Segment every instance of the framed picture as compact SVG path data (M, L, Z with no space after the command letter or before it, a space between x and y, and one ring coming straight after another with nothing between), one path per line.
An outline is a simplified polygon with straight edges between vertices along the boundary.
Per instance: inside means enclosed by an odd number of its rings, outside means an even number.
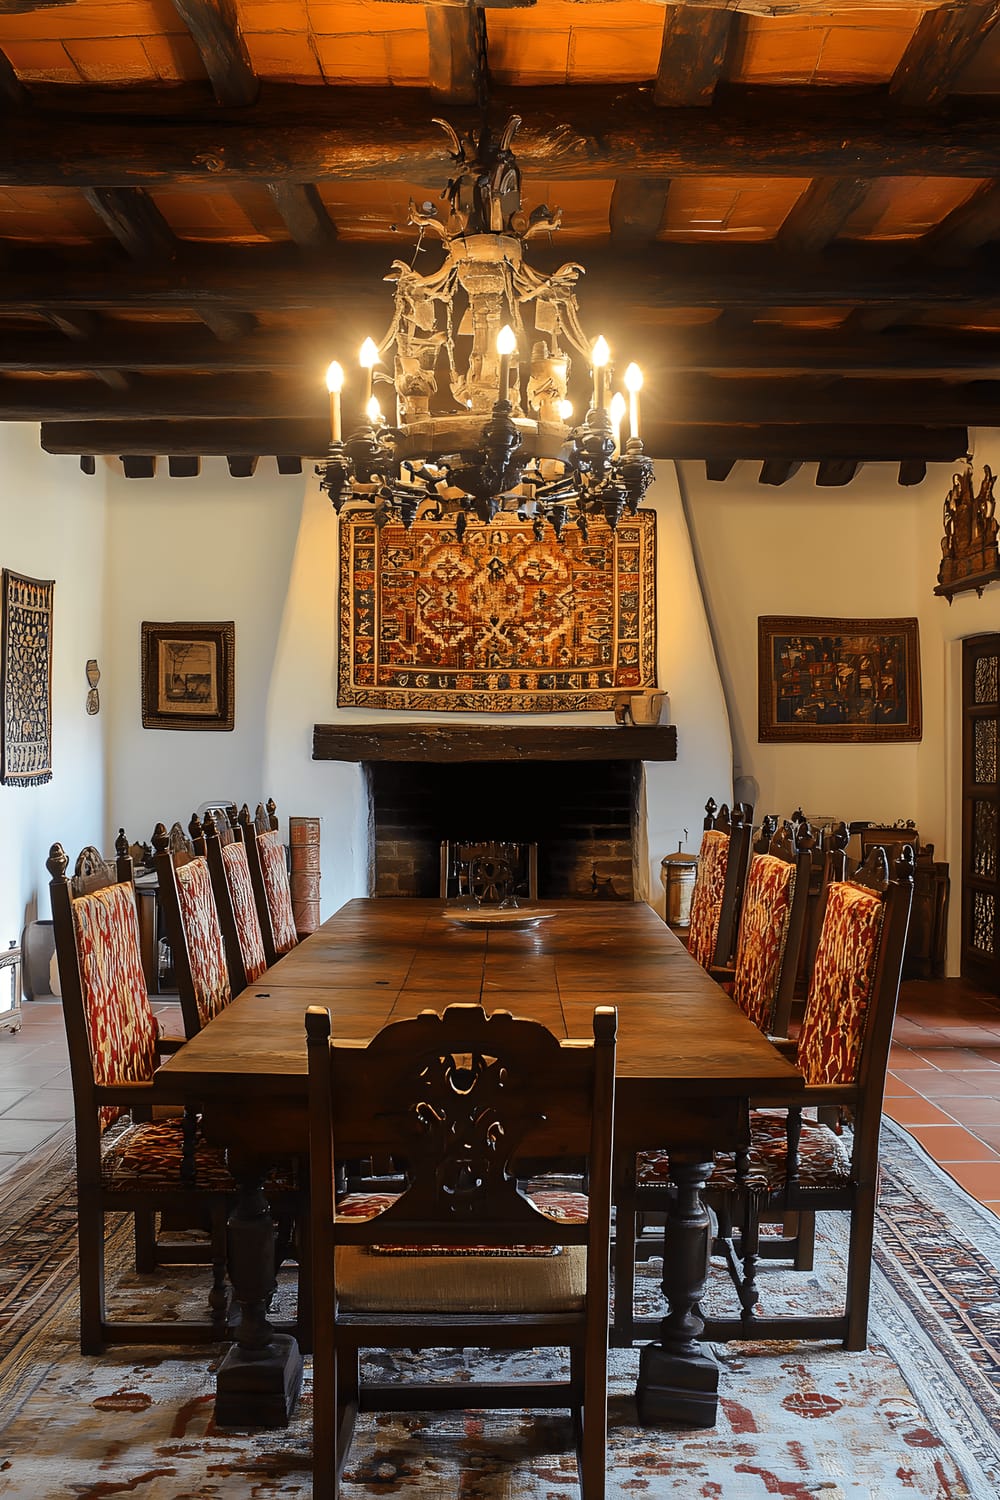
M918 628L917 619L860 619L793 617L760 617L758 637L759 741L834 742L916 741L922 738Z
M141 623L142 726L157 729L233 731L234 725L234 675L235 637L234 622L213 623Z
M2 720L0 726L0 782L5 785L30 787L45 784L52 779L52 619L54 582L38 580L2 569L2 645L0 649L0 695L2 699Z

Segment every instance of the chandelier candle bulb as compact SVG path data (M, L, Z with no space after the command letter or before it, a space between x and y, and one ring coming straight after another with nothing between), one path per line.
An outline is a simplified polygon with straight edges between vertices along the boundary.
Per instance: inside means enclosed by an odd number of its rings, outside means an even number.
M330 396L330 406L331 438L334 443L339 443L342 439L341 393L343 388L344 378L344 372L342 366L334 360L328 367L326 377L327 388Z
M595 410L603 409L605 402L605 387L606 369L610 355L610 349L602 334L595 341L592 352L592 361L594 385L593 396L593 405Z
M360 351L360 364L366 371L366 385L364 407L366 413L372 400L373 386L373 367L378 361L378 348L370 337L364 341Z
M504 325L497 334L496 344L497 351L500 356L499 383L499 400L503 402L509 400L509 380L511 356L516 348L516 339L512 328L508 325Z
M638 439L640 435L639 424L639 393L643 384L643 376L640 368L634 363L630 363L625 372L624 378L626 387L629 393L629 425L630 437Z

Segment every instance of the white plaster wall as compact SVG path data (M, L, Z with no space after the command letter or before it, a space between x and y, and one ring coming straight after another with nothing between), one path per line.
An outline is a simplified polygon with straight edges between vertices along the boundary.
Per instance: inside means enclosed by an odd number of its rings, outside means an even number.
M758 810L786 815L798 804L811 814L879 821L913 817L922 835L951 866L953 889L949 942L949 972L957 973L961 831L961 638L1000 629L1000 585L958 597L951 606L933 594L940 554L942 502L951 484L953 465L932 465L920 486L899 487L897 465L866 465L850 485L826 490L815 486L815 465L806 465L785 485L775 489L757 483L758 464L742 463L721 484L708 482L702 464L680 466L712 629L715 634L732 723L736 774L756 781ZM918 618L921 644L923 739L919 744L833 745L759 743L757 739L757 616L767 614ZM978 433L975 464L977 488L984 461L1000 467L1000 431Z
M0 565L32 577L55 580L53 627L53 779L42 787L0 787L3 857L0 861L0 947L19 937L26 921L50 915L46 859L52 842L61 842L73 857L86 843L102 844L105 821L105 749L108 720L106 709L97 716L87 716L85 661L92 656L106 669L104 602L105 507L103 478L82 475L77 459L46 456L40 449L36 424L0 424ZM103 678L99 690L106 706L108 685Z
M322 817L323 915L368 889L367 799L359 766L310 760L313 723L377 719L377 711L336 708L337 521L312 475L279 479L265 459L253 480L233 480L220 460L206 462L199 480L129 480L109 471L109 603L115 683L108 838L121 820L132 837L148 837L155 820L184 817L208 798L275 796L281 817L300 814ZM640 870L648 873L648 898L663 910L659 860L688 835L687 846L696 848L705 798L731 795L731 755L725 706L672 465L662 465L650 497L658 513L659 682L670 690L672 718L678 724L678 761L647 766ZM142 730L140 717L139 638L143 620L234 620L236 625L236 728L232 734ZM560 724L610 721L607 713L559 715ZM456 723L455 715L391 715L394 723L413 717ZM538 722L527 716L504 716L508 722ZM465 723L497 716L460 715Z

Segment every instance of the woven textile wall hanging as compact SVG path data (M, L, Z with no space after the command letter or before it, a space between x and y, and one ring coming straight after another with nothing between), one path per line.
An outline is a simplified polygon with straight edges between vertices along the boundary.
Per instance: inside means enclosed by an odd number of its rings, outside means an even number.
M487 526L471 526L461 542L442 523L387 524L379 531L368 512L345 512L340 525L340 636L338 705L387 709L534 713L613 708L617 695L654 684L656 651L655 582L655 512L641 511L611 532L603 522L591 521L587 542L571 527L560 544L550 533L537 540L531 525L506 514Z
M52 780L51 709L52 614L54 582L31 579L5 569L2 574L2 646L0 650L0 685L2 689L2 733L0 747L0 781L5 785L36 786Z

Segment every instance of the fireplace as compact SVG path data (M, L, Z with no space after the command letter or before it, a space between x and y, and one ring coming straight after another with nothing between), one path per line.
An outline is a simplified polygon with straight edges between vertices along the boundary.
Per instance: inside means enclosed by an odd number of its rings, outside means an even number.
M440 888L440 847L443 840L535 842L538 846L539 899L576 898L634 899L641 889L636 872L638 822L643 794L643 761L676 759L676 732L673 726L642 728L579 725L575 727L399 724L388 722L315 726L314 759L354 760L363 764L369 796L369 892L377 896L438 896Z

